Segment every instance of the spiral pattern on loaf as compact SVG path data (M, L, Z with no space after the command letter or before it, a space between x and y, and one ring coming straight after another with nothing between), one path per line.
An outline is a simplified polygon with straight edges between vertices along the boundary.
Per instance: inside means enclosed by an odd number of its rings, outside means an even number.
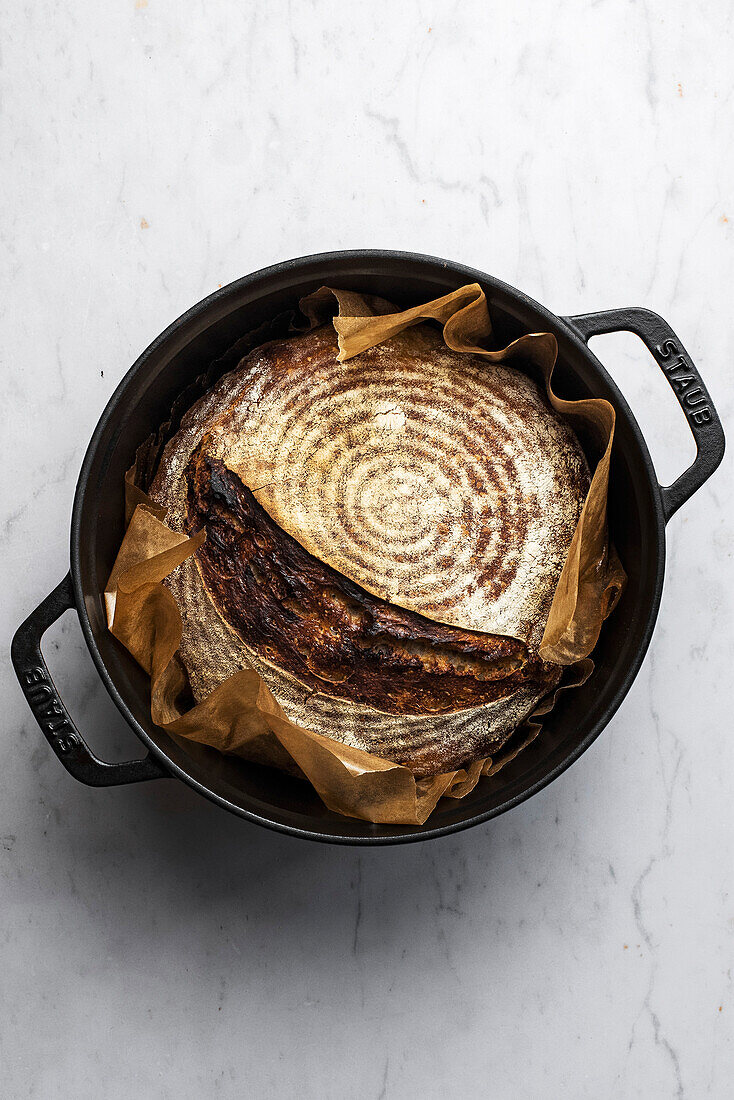
M512 582L517 559L503 560L502 549L510 540L510 528L526 527L528 478L522 476L501 412L487 409L481 418L474 415L466 393L449 392L440 385L427 394L418 372L402 370L399 378L387 382L377 363L371 371L361 371L358 380L325 376L325 391L308 399L309 382L305 380L291 393L277 446L285 468L302 470L307 495L319 503L309 535L321 559L339 545L345 572L360 583L373 582L376 573L397 593L408 592L426 608L452 603L466 594L475 580L470 567L475 560L498 586ZM448 568L425 573L424 562L437 562ZM492 460L488 461L487 425L493 429ZM364 408L370 409L371 426L363 417ZM366 432L380 443L375 448Z

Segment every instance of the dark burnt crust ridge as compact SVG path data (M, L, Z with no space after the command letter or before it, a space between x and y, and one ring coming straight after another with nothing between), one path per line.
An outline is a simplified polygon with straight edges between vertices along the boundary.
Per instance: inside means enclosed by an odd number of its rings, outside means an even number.
M485 704L510 695L519 685L537 686L539 695L557 679L557 670L530 656L526 644L514 638L451 628L377 598L310 554L275 523L240 479L219 460L207 455L205 438L192 454L185 472L187 487L187 528L190 534L206 527L207 540L197 553L197 563L207 591L221 617L264 659L291 674L313 691L398 714L445 713Z

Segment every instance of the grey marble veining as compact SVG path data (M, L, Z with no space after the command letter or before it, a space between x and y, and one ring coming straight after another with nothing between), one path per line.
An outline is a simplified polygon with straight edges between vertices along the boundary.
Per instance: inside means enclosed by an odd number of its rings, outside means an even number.
M664 601L652 646L635 685L605 733L574 767L538 797L492 824L430 844L369 852L309 845L239 823L174 781L99 791L72 782L44 744L5 661L0 816L0 1081L7 1097L442 1097L726 1097L734 1074L732 968L734 962L732 664L732 460L670 523ZM732 287L734 283L732 5L563 0L552 3L191 3L133 0L114 5L41 1L8 7L3 21L1 438L0 541L5 582L0 612L5 653L14 627L67 570L70 502L86 443L113 388L142 349L175 317L221 283L289 256L344 247L402 248L447 256L498 275L562 314L640 303L666 316L698 364L726 424L734 422ZM693 455L683 418L646 352L633 337L615 336L594 343L638 414L662 482L672 481ZM73 713L102 756L125 760L137 744L102 690L72 613L48 633L44 650Z

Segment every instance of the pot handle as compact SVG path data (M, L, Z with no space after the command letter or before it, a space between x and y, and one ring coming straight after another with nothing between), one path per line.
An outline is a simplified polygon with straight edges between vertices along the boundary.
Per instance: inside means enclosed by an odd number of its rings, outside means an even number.
M16 632L11 645L11 657L19 681L32 712L51 747L70 774L79 781L92 786L106 786L130 783L171 776L151 753L144 758L122 763L109 763L99 760L89 749L64 706L51 677L40 648L41 639L46 630L67 610L75 607L71 575L67 575L62 581L29 616Z
M697 370L681 342L667 323L656 313L641 307L630 307L568 317L563 320L586 342L593 336L619 331L629 331L641 338L662 370L685 414L698 450L694 462L672 485L660 488L666 521L698 490L717 468L724 456L725 440L720 419Z

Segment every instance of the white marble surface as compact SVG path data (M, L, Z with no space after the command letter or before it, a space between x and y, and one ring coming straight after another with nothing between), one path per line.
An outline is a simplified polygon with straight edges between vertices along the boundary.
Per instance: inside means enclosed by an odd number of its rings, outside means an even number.
M591 750L551 788L494 823L432 844L366 851L309 845L240 823L176 783L94 791L71 781L47 747L3 661L0 989L0 1091L6 1097L442 1097L723 1097L731 1095L734 937L734 753L732 735L732 460L669 526L669 561L661 615L649 655L623 707ZM451 257L503 277L562 314L637 303L661 311L691 350L725 419L734 425L732 298L734 267L733 35L731 3L638 2L284 3L40 0L5 8L3 55L2 512L2 648L21 619L65 573L72 492L87 440L107 399L132 360L169 321L221 283L291 255L347 247L403 248ZM620 381L647 435L662 480L673 480L693 452L682 417L649 358L632 336L601 338L596 349ZM76 717L98 751L122 760L137 744L103 692L71 613L48 634L45 652Z

